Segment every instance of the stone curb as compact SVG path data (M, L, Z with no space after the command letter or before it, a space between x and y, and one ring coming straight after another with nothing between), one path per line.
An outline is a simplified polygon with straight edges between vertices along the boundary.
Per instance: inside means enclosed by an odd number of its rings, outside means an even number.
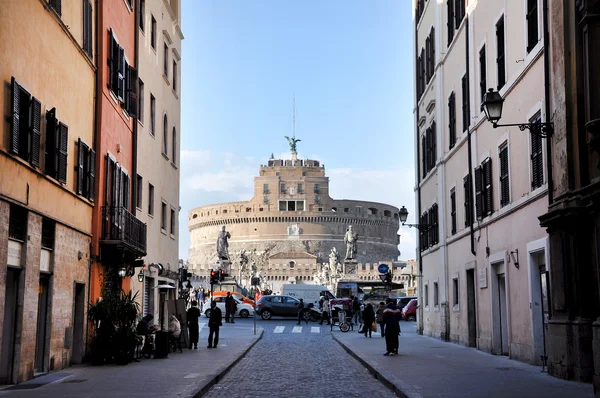
M378 369L379 365L376 361L365 359L360 356L339 339L332 332L331 335L334 340L348 353L366 367L366 369L387 387L391 390L398 396L404 398L424 398L417 391L388 372Z
M216 384L255 346L262 338L264 334L264 330L263 328L259 335L249 347L242 351L240 355L233 361L216 372L205 377L203 381L196 383L188 388L187 390L192 390L191 394L181 394L181 396L187 396L191 398L197 398L201 397L205 394Z

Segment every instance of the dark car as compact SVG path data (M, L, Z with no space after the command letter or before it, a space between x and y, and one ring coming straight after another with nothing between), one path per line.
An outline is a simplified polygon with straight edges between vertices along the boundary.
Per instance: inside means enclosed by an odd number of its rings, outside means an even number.
M403 308L413 299L417 299L417 297L415 296L406 296L398 298L397 303L397 305L398 309L402 311Z
M256 305L256 314L261 316L263 320L268 320L272 318L272 316L297 316L298 312L298 306L299 301L293 297L289 296L275 295L268 295L260 297L260 298Z

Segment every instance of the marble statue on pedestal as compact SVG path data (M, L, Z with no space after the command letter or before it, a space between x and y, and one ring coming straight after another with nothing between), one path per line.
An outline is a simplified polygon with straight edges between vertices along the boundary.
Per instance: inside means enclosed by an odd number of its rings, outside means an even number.
M348 228L344 238L344 242L346 243L347 248L346 252L345 261L356 261L357 248L358 234L353 231L352 224Z
M229 256L228 247L228 239L232 237L228 231L226 231L226 226L222 226L222 230L220 232L218 236L216 250L217 248L217 253L219 260L230 260Z

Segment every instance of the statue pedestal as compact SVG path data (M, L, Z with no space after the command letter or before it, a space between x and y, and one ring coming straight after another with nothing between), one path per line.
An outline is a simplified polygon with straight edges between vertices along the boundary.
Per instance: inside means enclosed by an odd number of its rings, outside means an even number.
M344 263L344 276L347 277L354 277L358 275L358 263L357 261L353 259L354 260L345 260Z
M223 269L225 273L225 274L230 275L231 273L231 264L232 264L230 260L218 260L217 263L219 268Z

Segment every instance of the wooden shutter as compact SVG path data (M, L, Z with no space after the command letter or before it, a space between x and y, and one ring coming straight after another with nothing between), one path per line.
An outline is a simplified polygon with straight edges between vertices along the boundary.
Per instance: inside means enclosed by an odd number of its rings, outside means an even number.
M455 234L457 230L456 213L456 199L455 190L452 190L450 194L450 200L451 212L450 210L451 218L451 234Z
M85 152L84 147L85 145L79 137L78 142L78 163L76 167L77 173L77 184L76 190L79 195L84 194L84 174Z
M449 98L448 102L449 124L449 147L450 149L454 147L456 142L456 119L455 98L455 94L456 93L452 92Z
M56 109L54 108L46 112L45 146L45 158L44 163L45 169L45 173L56 179L57 177L58 154L59 142L59 134L57 134L57 121L55 115Z
M432 170L435 166L437 159L437 129L436 122L434 121L431 126L431 168Z
M125 95L125 75L127 68L127 64L125 60L124 52L123 48L117 45L117 52L118 56L117 61L118 65L117 66L118 73L117 74L117 96L120 101L124 102Z
M426 158L427 148L426 134L422 136L422 173L423 179L426 177L427 173L427 162Z
M483 219L483 200L482 196L483 192L482 191L483 185L482 176L483 178L481 166L475 167L475 183L476 215L477 219Z
M448 33L447 31L448 37L448 45L449 47L452 41L453 41L455 28L454 25L454 0L447 0L447 23Z
M58 171L58 179L60 183L66 184L67 180L67 167L68 145L68 126L60 122L59 125L59 144Z
M435 28L433 27L431 28L430 37L430 63L431 63L430 67L430 71L431 77L433 77L435 70Z
M83 49L86 54L92 59L92 52L93 48L92 39L93 32L92 31L92 16L93 10L92 5L89 0L83 0Z
M471 204L472 196L471 179L468 173L463 180L463 186L465 198L464 199L465 221L465 227L469 227L472 223L472 208Z
M531 134L532 149L531 151L532 173L532 190L537 188L543 185L543 166L542 143L542 138L534 134ZM540 122L537 120L533 122Z
M11 82L12 105L11 107L12 111L11 124L10 141L10 145L9 149L12 154L19 155L20 137L20 106L21 88L20 86L14 77L12 77Z
M41 133L41 102L34 97L32 97L31 104L30 127L29 131L30 137L30 154L29 158L31 165L39 168L40 164L40 155L41 147L40 149Z
M122 197L121 202L122 205L125 209L130 210L130 181L129 177L123 169L121 169L121 193Z
M95 169L96 155L93 149L89 148L88 154L89 156L87 175L88 177L88 188L87 197L90 201L94 202L95 194Z
M114 91L113 89L114 83L115 56L115 41L113 37L112 29L110 29L109 34L109 47L108 56L109 54L108 63L108 68L109 73L108 80L108 88Z
M484 208L484 215L491 215L493 212L493 191L492 168L492 163L490 158L486 158L488 159L483 163L484 181L484 195L485 199Z
M52 9L53 8L59 16L62 16L62 9L61 0L50 0L49 3Z
M105 170L106 177L105 202L107 206L112 206L112 200L111 195L113 191L112 189L113 185L113 167L112 160L109 155L106 155L106 172Z
M126 83L127 87L127 91L126 96L128 105L126 110L133 119L137 118L138 91L138 74L136 69L128 65L128 79Z
M506 77L505 76L505 59L504 24L504 17L503 15L496 25L496 33L497 55L496 61L497 65L497 79L498 83L497 90L499 91L505 84Z
M508 161L508 146L506 145L501 148L499 155L500 161L500 186L501 194L500 201L501 206L504 206L510 203L509 187L508 170L509 166Z

